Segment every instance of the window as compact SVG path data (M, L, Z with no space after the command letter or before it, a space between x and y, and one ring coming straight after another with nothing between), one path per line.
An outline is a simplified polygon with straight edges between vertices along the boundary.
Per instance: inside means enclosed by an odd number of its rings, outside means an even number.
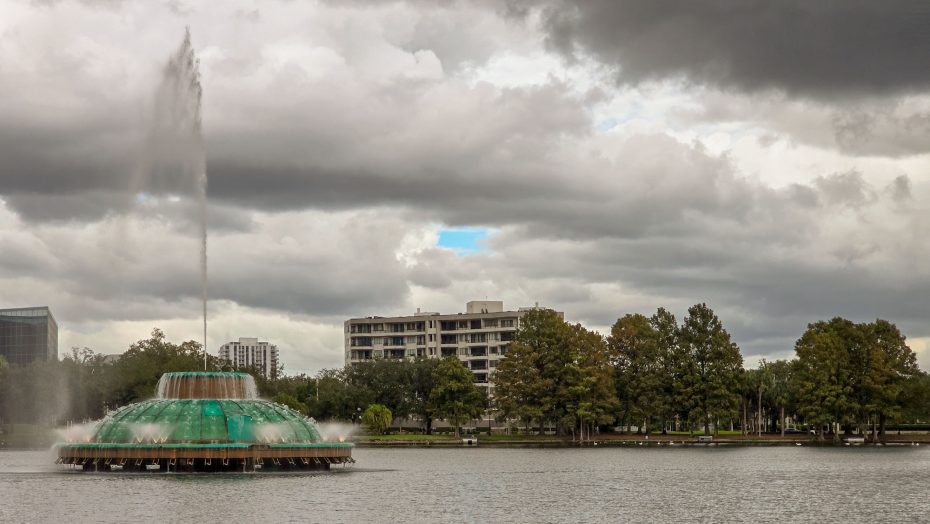
M470 328L473 329L481 329L481 325L482 323L480 319L475 319L470 322Z
M500 327L514 327L514 319L502 319L500 322Z
M457 342L457 336L453 334L442 334L441 337L441 343L444 344L456 344Z
M485 328L496 327L498 326L498 320L496 319L485 319L484 322L484 326Z
M468 329L469 325L469 322L467 321L459 321L458 324L458 328L461 329Z
M429 337L429 341L431 342L435 341L435 334L430 333L428 336Z

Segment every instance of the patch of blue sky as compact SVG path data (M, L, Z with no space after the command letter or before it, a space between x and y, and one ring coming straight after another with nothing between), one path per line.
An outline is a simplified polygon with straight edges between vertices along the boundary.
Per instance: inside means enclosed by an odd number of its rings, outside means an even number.
M437 246L453 250L459 256L463 256L489 252L483 241L489 236L490 232L488 228L446 228L439 231Z

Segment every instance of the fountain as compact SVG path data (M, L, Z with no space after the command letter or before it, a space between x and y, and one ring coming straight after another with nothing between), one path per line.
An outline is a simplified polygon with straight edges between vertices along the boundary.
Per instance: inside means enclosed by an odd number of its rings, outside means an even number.
M81 468L85 471L177 471L198 472L213 471L298 470L329 469L331 465L354 463L351 453L353 444L325 441L313 420L283 405L258 398L253 377L242 372L181 372L164 374L159 381L156 398L124 406L97 423L92 431L71 435L68 441L58 445L58 463Z

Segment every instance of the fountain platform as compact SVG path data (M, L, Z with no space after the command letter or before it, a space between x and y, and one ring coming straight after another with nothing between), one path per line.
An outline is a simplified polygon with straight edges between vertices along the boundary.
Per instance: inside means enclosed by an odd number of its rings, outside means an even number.
M157 398L128 405L117 410L96 424L92 434L81 441L58 443L58 463L80 467L86 471L229 471L329 469L332 465L352 463L352 443L328 442L322 438L314 421L283 405L257 398L253 377L245 373L165 373L159 382Z

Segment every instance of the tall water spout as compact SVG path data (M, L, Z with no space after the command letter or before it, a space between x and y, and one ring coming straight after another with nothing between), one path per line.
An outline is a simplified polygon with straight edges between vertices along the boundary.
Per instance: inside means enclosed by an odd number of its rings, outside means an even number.
M201 127L202 87L200 82L199 63L192 46L189 27L180 46L170 57L164 71L157 95L148 151L149 158L145 176L152 179L147 182L163 186L154 189L182 187L193 189L196 196L199 226L200 248L200 272L203 330L204 368L207 364L207 215L206 197L207 193L207 172L205 146Z

